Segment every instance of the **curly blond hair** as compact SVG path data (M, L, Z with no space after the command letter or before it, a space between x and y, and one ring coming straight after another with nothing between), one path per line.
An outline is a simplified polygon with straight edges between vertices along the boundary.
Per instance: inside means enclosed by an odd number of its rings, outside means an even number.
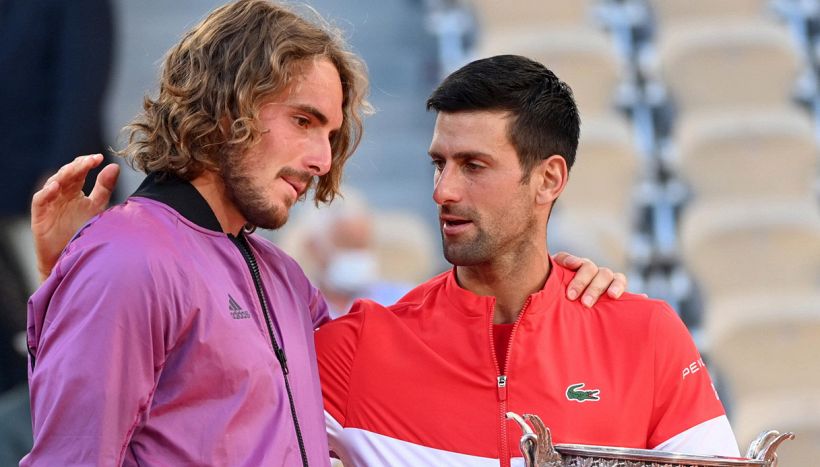
M165 58L158 95L155 99L145 98L142 113L126 127L129 142L118 154L128 159L132 166L145 172L167 172L191 181L205 170L220 171L220 162L243 153L259 140L262 130L258 125L258 114L264 100L282 91L299 75L301 65L308 59L327 58L337 67L343 90L343 124L331 141L332 159L330 171L319 178L315 193L315 203L331 201L339 192L343 167L362 137L363 116L372 110L366 99L368 87L365 67L362 61L348 50L339 31L331 27L316 14L317 22L310 22L284 7L262 0L239 0L217 9L187 33Z

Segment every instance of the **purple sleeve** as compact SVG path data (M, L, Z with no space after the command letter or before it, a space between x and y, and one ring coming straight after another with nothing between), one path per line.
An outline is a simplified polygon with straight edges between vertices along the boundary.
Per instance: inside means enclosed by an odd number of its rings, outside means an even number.
M329 321L330 321L329 308L325 298L319 289L311 285L310 293L311 295L310 304L310 308L313 324L313 328L316 329Z
M167 270L152 262L139 248L127 249L104 243L93 247L77 248L64 254L55 273L30 300L28 339L31 357L30 384L34 442L32 451L20 465L120 465L129 441L135 430L146 418L165 357L180 320L174 309L180 307L174 300L172 291L161 288L167 281Z

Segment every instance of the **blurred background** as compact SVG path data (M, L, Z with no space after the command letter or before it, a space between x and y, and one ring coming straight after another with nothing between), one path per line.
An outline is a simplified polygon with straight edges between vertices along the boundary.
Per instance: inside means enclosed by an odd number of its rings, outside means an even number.
M297 258L328 297L335 314L343 314L354 297L367 296L390 304L415 284L448 267L440 255L432 186L432 169L426 156L435 117L424 110L425 99L441 78L471 59L502 53L518 53L541 61L573 88L581 111L582 133L577 164L549 227L550 251L567 250L628 274L631 290L667 300L681 315L703 353L734 426L742 452L762 429L795 431L799 437L778 449L782 466L815 465L820 457L820 212L818 208L818 138L820 134L820 0L315 0L306 3L341 29L369 67L375 114L366 120L364 140L345 170L345 200L319 210L304 202L281 231L264 233ZM0 323L0 466L13 465L30 445L24 353L25 299L36 286L27 219L28 201L37 184L76 155L121 147L120 130L140 110L143 96L154 93L162 57L187 29L222 2L207 0L74 0L0 0L0 101L9 106L0 115L3 186L10 187L2 213L0 289L4 294ZM119 201L135 189L142 177L126 168L120 181Z

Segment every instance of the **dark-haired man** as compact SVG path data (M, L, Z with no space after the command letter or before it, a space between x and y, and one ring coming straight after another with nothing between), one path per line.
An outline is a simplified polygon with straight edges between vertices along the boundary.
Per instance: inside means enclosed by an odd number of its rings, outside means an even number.
M331 447L347 465L520 465L519 430L506 422L506 411L538 414L552 430L554 441L738 456L737 444L707 371L683 323L666 303L628 294L616 302L605 297L590 309L567 299L563 291L573 275L549 259L546 227L553 204L566 186L579 138L579 116L570 88L539 63L517 56L498 56L470 63L445 79L427 102L438 115L429 153L435 170L433 199L438 206L444 255L454 268L415 288L396 304L387 308L366 300L355 304L350 313L320 328L315 336Z

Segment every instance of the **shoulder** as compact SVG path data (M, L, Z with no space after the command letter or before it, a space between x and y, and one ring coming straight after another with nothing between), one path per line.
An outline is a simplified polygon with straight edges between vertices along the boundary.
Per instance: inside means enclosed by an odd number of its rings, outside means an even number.
M342 342L346 345L356 347L365 339L374 339L378 340L387 335L403 334L408 327L412 328L425 319L425 315L432 307L431 303L441 296L438 292L443 286L447 272L435 277L411 290L393 305L384 305L368 299L360 299L355 301L347 314L335 319L319 328L315 335L318 351L322 352L321 348L338 347Z
M617 330L640 332L650 335L657 333L667 334L671 332L688 332L674 309L668 304L662 300L650 298L642 295L627 292L617 299L611 298L605 294L601 296L592 308L588 308L581 304L579 300L571 301L567 299L564 292L575 273L557 265L555 269L560 286L553 288L553 295L564 304L563 309L572 316L578 315L592 318L610 332Z
M448 271L441 273L411 289L395 303L386 308L395 313L401 313L411 309L423 306L427 303L437 298L442 296L452 271Z
M114 207L92 220L80 230L62 254L52 273L29 300L30 342L39 340L45 327L52 327L88 325L97 330L126 325L134 329L145 329L165 322L165 317L174 315L171 310L190 308L180 300L191 288L191 276L186 274L184 256L179 245L167 239L167 229L157 227L164 222L126 203ZM155 313L154 310L163 310L169 313Z
M129 285L140 279L155 281L158 275L167 274L169 279L175 277L180 280L192 252L189 246L194 241L202 242L204 234L181 222L185 219L166 206L156 202L131 198L122 204L113 207L94 218L82 227L67 246L55 267L58 276L69 276L72 271L99 274L105 273L105 284L116 285L119 277Z
M359 338L366 321L373 321L366 318L371 315L385 314L389 313L389 308L379 304L371 300L360 299L355 301L351 307L349 312L321 326L315 333L315 339L317 344L317 348L324 346L329 343L337 343L340 341L346 341L350 343L355 343Z
M185 226L188 222L169 207L156 201L138 198L130 198L123 203L112 207L92 219L80 229L68 246L68 250L102 244L103 243L129 250L140 250L144 248L178 250L176 243L185 232L180 227L181 222Z
M592 307L591 311L607 321L611 320L631 322L639 322L654 327L658 326L667 327L681 321L678 315L666 301L626 292L620 298L614 299L605 295L599 298L598 302ZM576 301L571 302L582 308L586 308Z
M655 309L668 308L665 302L638 294L625 292L618 299L614 299L605 294L601 295L593 308L602 307L610 307L616 309L654 310ZM569 302L564 293L577 272L552 262L552 269L549 281L555 280L559 287L545 288L553 291L553 293L560 293L560 295L565 301ZM577 300L572 302L580 305L580 301Z
M614 299L605 295L601 297L594 307L602 312L612 312L624 314L636 314L643 318L649 318L662 321L679 320L677 313L673 310L669 304L662 300L647 297L642 295L626 292L619 299Z

